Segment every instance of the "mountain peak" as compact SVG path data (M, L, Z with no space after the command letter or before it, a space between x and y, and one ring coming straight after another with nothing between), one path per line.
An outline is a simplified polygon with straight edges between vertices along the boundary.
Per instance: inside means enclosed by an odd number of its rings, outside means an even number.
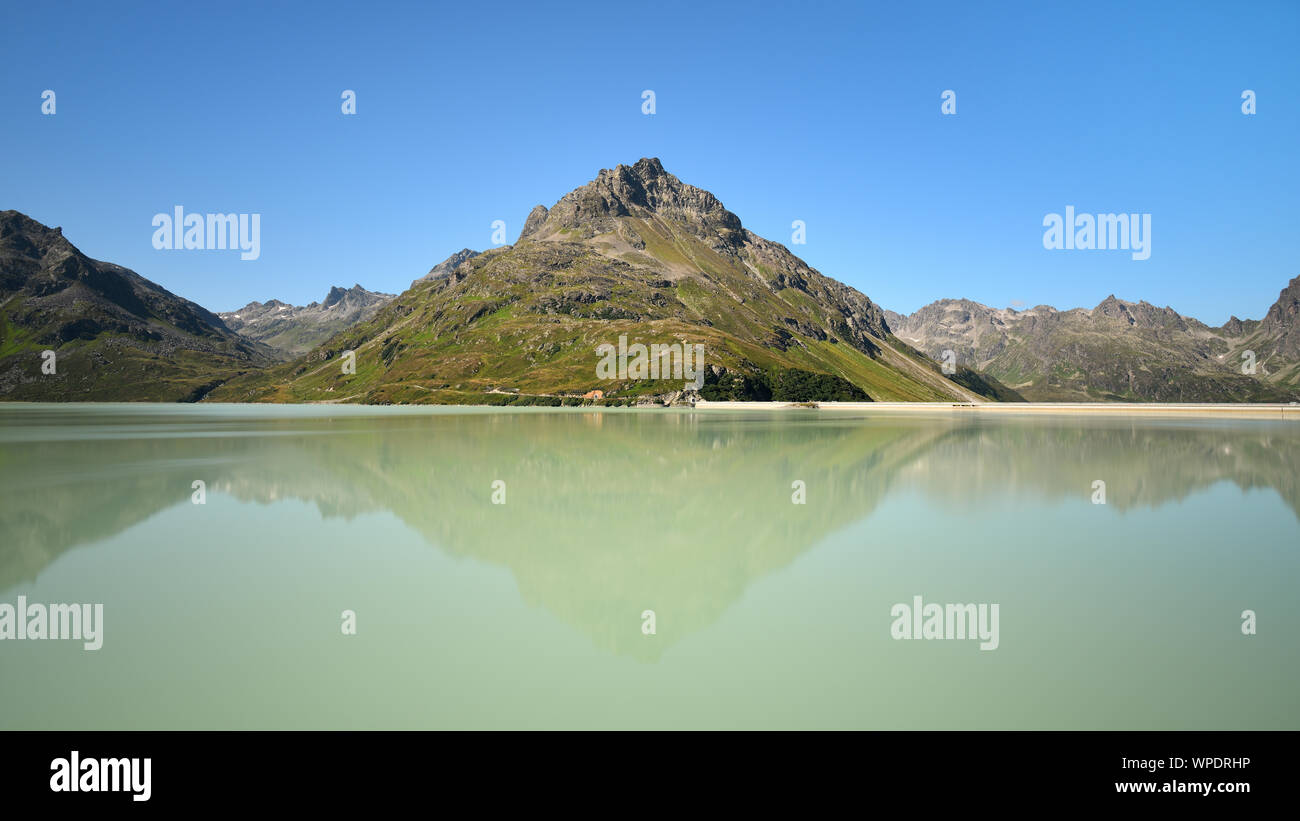
M546 206L538 203L532 210L526 219L519 238L522 239L535 233L545 221L548 215L549 211Z
M620 164L613 169L601 169L596 180L617 178L626 181L634 179L644 186L663 180L666 185L684 185L679 180L666 172L658 158L641 158L631 166Z
M658 157L653 158L641 158L631 168L640 175L645 176L664 176L666 173Z
M479 255L480 253L469 248L464 248L452 254L444 260L433 267L427 274L412 282L412 287L421 282L436 279L449 275L464 262ZM540 205L536 207L542 210L544 216L546 209ZM528 226L526 222L524 232L528 232Z
M340 286L332 286L325 299L321 304L321 309L328 309L346 300L349 305L367 305L379 298L382 301L393 296L393 295L369 291L358 283L354 283L352 287L346 289Z
M1296 319L1297 309L1300 304L1300 276L1296 276L1280 291L1277 301L1267 314L1274 317L1274 321L1279 321L1285 318Z
M658 158L643 158L630 166L621 164L612 169L601 169L594 180L568 193L549 209L539 206L530 213L519 239L548 240L574 240L617 231L619 218L668 220L682 226L713 247L736 246L745 240L745 232L738 217L726 209L712 193L685 183L666 171Z
M62 231L58 228L51 228L16 210L10 209L8 210L0 211L0 228L6 233L15 230L21 230L27 232L37 232Z
M1258 327L1261 332L1278 339L1277 349L1293 357L1300 358L1300 276L1296 276L1281 291L1277 300L1260 323Z
M0 211L0 240L16 248L22 247L27 252L47 253L53 250L76 256L80 259L88 261L63 235L61 227L50 227L16 210Z

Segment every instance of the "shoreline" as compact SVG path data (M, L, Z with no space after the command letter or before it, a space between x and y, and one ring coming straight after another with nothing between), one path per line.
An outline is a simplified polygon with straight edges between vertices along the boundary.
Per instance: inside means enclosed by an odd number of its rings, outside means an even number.
M505 411L624 412L640 410L655 411L752 411L757 412L815 410L823 411L878 412L885 414L1041 414L1076 415L1098 414L1203 417L1237 417L1300 420L1300 404L1263 403L1259 404L1207 403L1075 403L853 402L717 401L699 400L693 404L614 406L596 404L571 406L503 405L480 403L410 403L376 404L331 401L317 402L136 402L130 401L36 402L0 400L0 409L41 408L50 410L95 407L116 411L148 408L155 411L195 408L263 410L273 413L309 408L356 413L377 410L406 413L434 410L457 411L492 410Z
M1300 420L1300 404L1265 403L1261 404L1207 403L1036 403L992 402L972 403L948 402L715 402L700 399L693 407L702 410L761 410L806 409L836 411L877 411L895 413L950 411L956 413L1068 414L1072 415L1096 413L1201 416L1229 416L1270 417Z

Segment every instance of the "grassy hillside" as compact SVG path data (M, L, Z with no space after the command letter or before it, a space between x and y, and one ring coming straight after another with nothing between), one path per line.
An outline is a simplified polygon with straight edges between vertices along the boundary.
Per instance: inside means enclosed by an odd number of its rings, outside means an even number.
M974 401L984 398L1018 399L1014 392L966 370L948 379L934 362L889 334L880 309L864 295L813 270L783 247L750 233L710 193L682 184L652 159L602 172L595 181L566 195L552 209L536 208L517 243L466 259L443 277L418 281L368 321L347 329L294 362L229 382L211 394L222 401L332 401L376 403L507 402L500 391L536 397L574 396L598 389L615 402L670 395L684 388L685 379L640 380L597 377L597 348L626 336L628 343L703 345L709 383L799 386L796 395L827 399L851 395L893 401ZM344 352L355 351L355 373L343 373Z

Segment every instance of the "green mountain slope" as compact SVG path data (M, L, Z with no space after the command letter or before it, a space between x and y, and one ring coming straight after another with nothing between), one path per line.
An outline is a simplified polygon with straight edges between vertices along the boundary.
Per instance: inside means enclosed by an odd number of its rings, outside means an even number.
M704 345L706 391L725 391L737 398L760 398L775 386L811 399L858 395L875 400L928 401L1019 397L992 380L964 370L948 379L935 363L893 336L879 307L861 293L815 271L781 245L753 234L709 192L684 184L651 158L602 172L594 181L564 196L553 208L535 207L516 244L466 256L440 275L419 280L367 321L340 333L296 361L222 385L210 398L225 401L474 402L526 402L599 390L621 402L648 396L670 397L684 389L685 379L599 378L597 346L620 343ZM355 373L343 373L344 352L355 351Z

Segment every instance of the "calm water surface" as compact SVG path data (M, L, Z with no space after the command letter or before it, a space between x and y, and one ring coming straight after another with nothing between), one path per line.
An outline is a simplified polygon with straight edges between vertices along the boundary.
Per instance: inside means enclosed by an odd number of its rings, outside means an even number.
M0 602L103 602L105 645L93 653L70 641L0 641L0 729L18 728L1209 728L1300 728L1300 423L1260 420L893 415L861 413L124 405L0 405ZM999 604L999 648L981 652L978 641L894 640L890 608L919 594L926 602ZM1258 635L1243 636L1241 612L1256 611ZM357 635L342 633L342 611L356 611ZM192 504L193 481L206 483L206 505ZM1095 480L1106 482L1106 504L1093 504ZM643 633L643 611L654 610L656 634ZM806 504L791 503L793 482L806 486ZM492 504L495 481L505 482L505 504Z

